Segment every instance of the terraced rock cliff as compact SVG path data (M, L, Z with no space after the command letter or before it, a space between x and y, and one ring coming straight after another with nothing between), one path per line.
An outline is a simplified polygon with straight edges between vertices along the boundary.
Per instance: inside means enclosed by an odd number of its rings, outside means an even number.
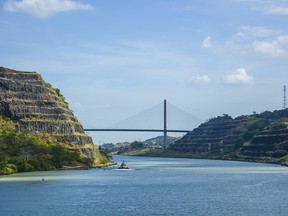
M171 146L169 150L188 153L208 155L213 154L223 153L231 151L235 149L235 145L246 132L248 127L252 125L257 121L255 118L248 116L242 116L234 119L227 115L223 115L212 119L207 122L202 124L197 128L187 134L174 145Z
M208 121L202 124L197 128L187 134L173 145L169 147L166 152L159 154L165 156L188 157L195 157L212 158L241 160L265 162L278 163L288 165L288 109L285 109L272 112L268 111L258 114L247 116L241 116L234 119L227 115L219 116Z
M50 84L45 82L39 74L35 72L28 72L18 71L2 67L0 67L0 115L13 120L16 124L16 131L21 132L26 131L34 134L38 136L46 137L47 140L51 142L57 142L77 146L81 149L82 154L90 158L94 157L97 161L97 156L101 157L97 148L93 144L91 137L85 134L82 126L69 108L63 97L58 89L54 89Z
M266 128L261 133L256 136L252 138L251 142L245 144L241 149L241 154L254 157L267 157L280 158L285 157L288 153L288 119L281 119L279 120L274 122Z

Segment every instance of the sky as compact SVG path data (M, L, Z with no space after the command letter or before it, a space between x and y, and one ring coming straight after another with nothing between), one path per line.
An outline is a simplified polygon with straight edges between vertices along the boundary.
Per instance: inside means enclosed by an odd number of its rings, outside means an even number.
M37 71L45 80L61 90L74 113L85 127L106 128L160 103L165 99L170 103L205 121L210 118L226 113L233 117L266 111L280 110L283 105L283 86L287 85L288 51L288 0L110 0L0 0L0 66L26 71ZM135 135L125 134L93 133L94 143L140 140L145 138L142 134Z

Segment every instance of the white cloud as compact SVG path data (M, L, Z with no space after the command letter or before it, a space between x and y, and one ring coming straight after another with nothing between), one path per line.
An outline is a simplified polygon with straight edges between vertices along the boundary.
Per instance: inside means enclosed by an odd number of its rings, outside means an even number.
M227 43L232 49L240 51L242 53L254 52L255 53L268 56L275 58L288 58L288 34L283 34L283 30L267 28L259 26L243 26L239 28L239 32L233 35L231 39Z
M254 42L253 46L253 50L256 52L268 55L274 57L284 57L288 56L288 46L287 48L288 42L288 35L281 35L276 38L276 39L268 41L260 41Z
M274 7L276 6L272 7L266 10L265 13L275 15L288 15L288 7Z
M41 18L45 18L53 15L60 12L65 12L75 10L92 10L95 8L94 7L88 4L82 3L78 1L70 0L19 0L21 1L13 0L8 0L4 5L4 10L8 12L21 12L29 14L33 16Z
M240 68L238 69L230 74L229 74L224 77L223 78L224 83L229 84L248 84L252 83L253 79L253 77L247 74L246 70L244 68Z
M202 47L206 48L210 48L212 46L211 41L211 37L209 36L205 38L202 42Z
M262 12L263 14L276 15L282 15L287 16L288 14L287 0L230 0L235 3L246 4L253 10Z
M241 26L240 29L241 34L242 32L242 36L255 37L267 37L279 34L282 31L272 29L264 28L266 27L256 26Z
M229 41L228 39L228 44L233 45L236 47L239 47L240 45L240 48L246 47L253 47L253 43L258 40L263 40L263 38L267 39L267 38L271 39L270 38L276 37L281 34L282 31L277 29L272 29L259 26L252 26L246 25L248 26L241 26L236 34L235 33Z
M255 42L253 46L255 52L256 52L272 56L277 56L284 55L285 53L285 51L279 47L277 43L274 42L276 41L267 42L269 41L263 41L259 42Z
M187 82L189 83L187 84L206 84L210 83L211 80L210 79L207 75L200 76L196 75L198 76L193 76L189 77Z

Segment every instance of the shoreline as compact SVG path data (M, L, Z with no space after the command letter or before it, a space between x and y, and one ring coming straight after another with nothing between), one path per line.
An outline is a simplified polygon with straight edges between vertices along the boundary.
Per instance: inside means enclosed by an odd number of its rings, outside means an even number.
M113 166L117 165L117 162L113 162L111 161L109 162L104 164L100 164L95 166L88 166L83 164L81 165L77 164L79 165L64 166L61 168L56 169L52 170L41 170L33 171L30 173L36 172L42 172L53 171L57 171L74 170L87 170L95 168L99 168ZM5 175L0 175L0 177L3 176L10 176L15 174L24 173L28 173L30 172L16 172L16 173Z
M61 168L55 170L87 170L93 168L99 168L113 166L118 164L115 162L110 161L110 162L103 164L101 164L93 166L82 165L68 166L64 166Z
M262 157L253 157L238 155L233 154L219 155L209 155L211 156L205 155L201 155L187 154L185 155L173 152L173 153L169 152L157 151L155 152L148 152L141 154L133 152L121 154L116 154L114 155L133 156L153 157L170 158L181 158L202 159L208 159L215 160L232 161L251 162L260 163L273 164L288 167L288 160L283 158Z

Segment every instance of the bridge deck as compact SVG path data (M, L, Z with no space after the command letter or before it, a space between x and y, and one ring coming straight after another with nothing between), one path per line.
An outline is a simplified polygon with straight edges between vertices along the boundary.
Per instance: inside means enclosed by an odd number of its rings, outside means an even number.
M160 129L84 129L84 131L104 131L109 132L110 130L110 132L114 131L125 132L166 132L187 133L191 131L189 130L172 130L166 129L168 130Z

